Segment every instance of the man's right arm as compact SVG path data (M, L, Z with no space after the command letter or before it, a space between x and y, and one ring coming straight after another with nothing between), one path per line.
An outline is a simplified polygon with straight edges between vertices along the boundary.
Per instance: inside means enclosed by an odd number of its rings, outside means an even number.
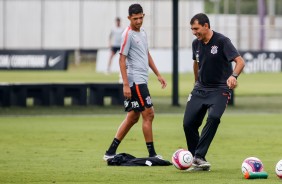
M193 66L194 75L195 83L197 82L198 78L198 72L199 68L198 63L195 59L194 61Z

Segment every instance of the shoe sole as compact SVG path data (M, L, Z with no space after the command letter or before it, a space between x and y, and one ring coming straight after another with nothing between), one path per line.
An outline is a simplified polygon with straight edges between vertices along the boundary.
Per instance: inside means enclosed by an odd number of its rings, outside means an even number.
M210 170L211 165L209 164L202 164L200 165L196 164L192 164L193 167L199 169L206 170Z
M209 164L204 164L200 165L196 166L196 167L204 169L209 168L210 168L211 165Z
M209 168L212 166L208 163L199 165L197 164L195 164L193 163L192 165L193 167L202 168Z
M210 167L206 168L195 167L191 167L185 170L188 172L192 172L203 171L210 171Z

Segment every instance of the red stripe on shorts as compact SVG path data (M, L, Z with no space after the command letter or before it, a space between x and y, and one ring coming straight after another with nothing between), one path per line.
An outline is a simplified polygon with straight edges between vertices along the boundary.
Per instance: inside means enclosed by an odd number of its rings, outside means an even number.
M136 90L137 94L142 106L144 106L144 102L140 92L139 86L136 84Z

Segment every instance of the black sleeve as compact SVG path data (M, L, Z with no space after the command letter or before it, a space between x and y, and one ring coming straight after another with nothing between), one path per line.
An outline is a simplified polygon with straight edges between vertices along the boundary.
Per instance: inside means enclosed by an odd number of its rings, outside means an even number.
M192 59L195 60L196 60L196 55L195 54L197 46L197 39L195 39L192 43Z
M231 42L232 41L228 38L226 37L222 40L223 42L223 50L224 54L230 63L231 62L237 57L240 56L239 52L237 50Z

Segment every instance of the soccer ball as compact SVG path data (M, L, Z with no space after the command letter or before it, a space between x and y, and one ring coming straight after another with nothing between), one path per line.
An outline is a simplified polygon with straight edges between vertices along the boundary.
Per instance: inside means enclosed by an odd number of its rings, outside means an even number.
M193 160L193 156L190 151L183 149L179 149L173 153L172 158L172 162L175 167L180 170L184 170L190 168L192 166Z
M262 172L264 168L263 169L263 164L261 160L255 157L249 157L247 158L243 161L241 169L242 169L242 173L245 174L247 172Z
M275 171L277 176L281 179L282 179L282 160L280 160L276 165Z

